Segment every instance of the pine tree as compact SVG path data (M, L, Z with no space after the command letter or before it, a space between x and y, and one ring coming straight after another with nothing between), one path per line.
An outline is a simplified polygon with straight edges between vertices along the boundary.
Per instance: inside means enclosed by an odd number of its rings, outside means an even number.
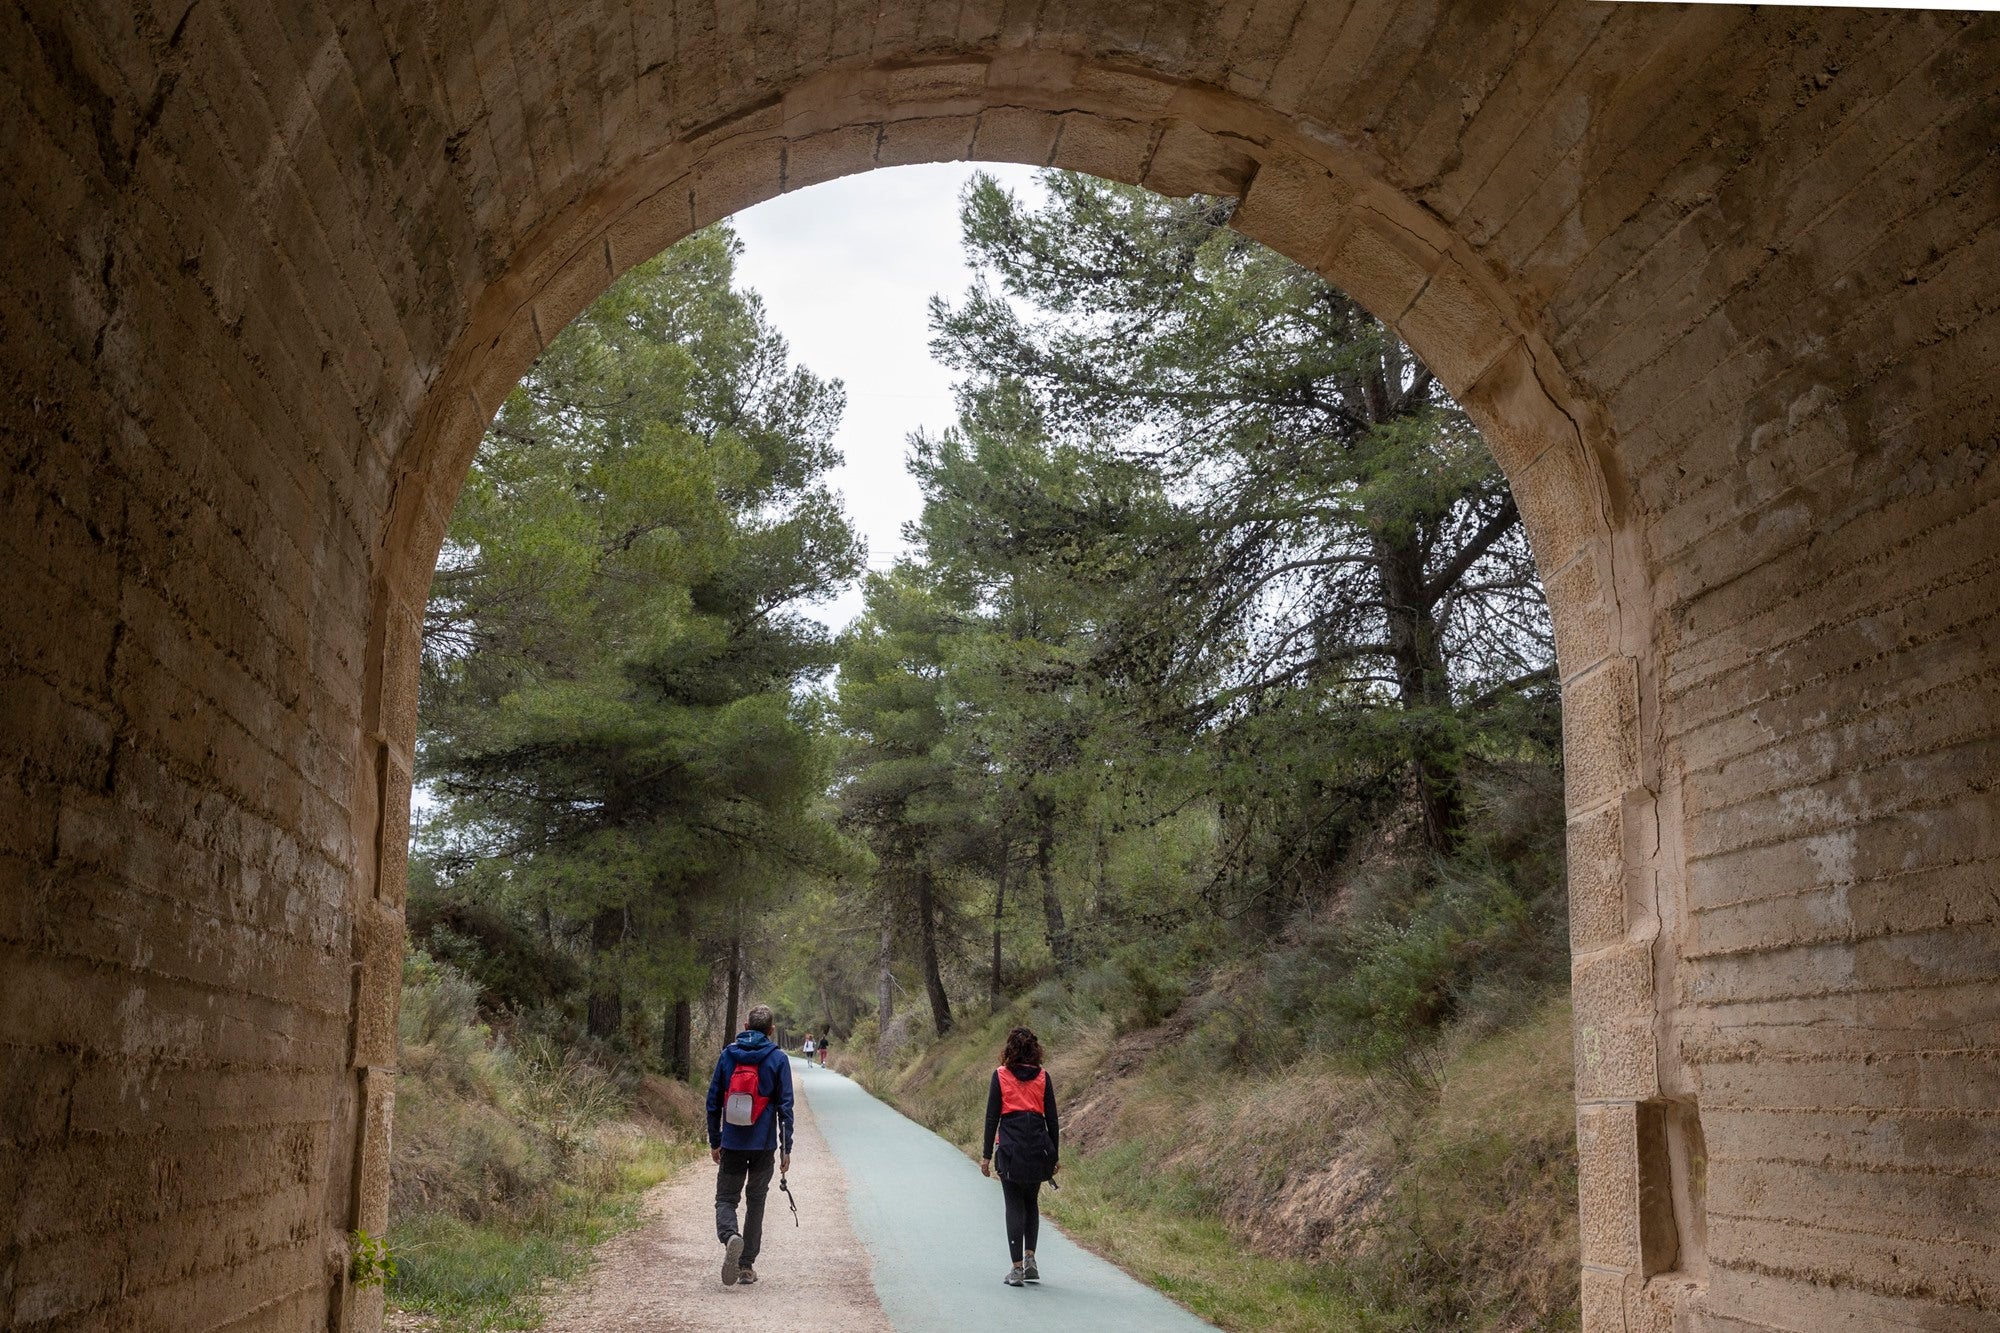
M1192 729L1239 726L1307 689L1349 711L1392 703L1395 724L1361 723L1395 746L1413 778L1433 847L1448 852L1461 825L1459 704L1547 682L1553 658L1545 610L1510 492L1484 445L1432 375L1389 330L1319 277L1227 229L1233 200L1172 200L1090 178L1052 171L1040 177L1048 202L1030 206L982 176L968 189L962 212L967 249L982 277L959 304L933 301L934 350L968 377L962 422L968 433L1011 434L1070 462L1102 492L1136 467L1148 473L1168 502L1124 511L1037 500L965 529L986 555L1029 552L1071 566L1080 585L1115 575L1124 596L1101 609L1094 670L1106 680L1147 690Z
M435 857L454 875L480 874L522 908L543 912L589 956L588 1031L608 1039L625 1028L627 1001L643 992L663 996L681 1025L706 976L698 936L738 939L743 919L790 876L840 866L847 849L819 807L835 752L805 687L834 664L832 637L797 605L830 594L860 570L862 548L821 477L837 459L831 444L843 390L793 366L754 298L732 287L737 242L725 228L710 228L631 272L560 335L509 399L482 444L453 524L428 606L418 777L443 807L429 827ZM680 1030L662 1033L671 1062L686 1063L690 1039Z

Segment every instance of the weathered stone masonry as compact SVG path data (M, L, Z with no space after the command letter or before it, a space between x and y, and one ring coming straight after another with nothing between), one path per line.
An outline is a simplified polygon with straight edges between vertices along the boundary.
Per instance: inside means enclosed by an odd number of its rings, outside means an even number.
M479 431L544 340L625 268L706 222L788 189L883 164L958 158L1048 162L1167 190L1242 193L1241 227L1340 283L1397 326L1476 415L1521 497L1558 625L1568 735L1586 1322L1591 1330L2000 1328L2000 464L2000 19L1991 16L1514 0L877 0L133 0L32 1L0 17L0 763L0 1324L25 1328L374 1328L380 1298L345 1285L346 1233L383 1226L418 617L438 541Z

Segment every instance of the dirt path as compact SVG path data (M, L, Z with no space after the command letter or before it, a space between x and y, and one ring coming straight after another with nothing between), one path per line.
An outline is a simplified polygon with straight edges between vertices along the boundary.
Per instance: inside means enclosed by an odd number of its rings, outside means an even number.
M796 1105L796 1143L790 1182L801 1208L798 1228L774 1180L769 1199L756 1286L725 1288L719 1282L721 1250L713 1231L713 1168L704 1160L648 1193L639 1227L603 1245L588 1277L554 1303L544 1333L701 1333L747 1327L811 1329L824 1333L888 1333L890 1328L872 1287L869 1256L850 1227L845 1179L804 1096ZM817 1074L796 1069L799 1083Z

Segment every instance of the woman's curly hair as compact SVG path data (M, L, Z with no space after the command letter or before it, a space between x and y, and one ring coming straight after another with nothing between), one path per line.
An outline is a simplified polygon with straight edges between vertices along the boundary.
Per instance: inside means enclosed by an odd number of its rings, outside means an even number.
M1006 1065L1041 1065L1043 1061L1043 1050L1035 1033L1027 1027L1015 1027L1008 1033L1001 1062Z

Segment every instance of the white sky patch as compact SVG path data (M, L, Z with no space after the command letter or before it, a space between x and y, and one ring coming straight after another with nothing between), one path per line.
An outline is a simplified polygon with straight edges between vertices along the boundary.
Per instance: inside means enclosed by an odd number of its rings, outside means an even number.
M744 247L737 281L761 295L774 327L788 340L793 358L821 376L845 381L848 405L836 442L846 461L829 476L868 545L870 569L888 569L906 550L900 528L918 515L922 499L906 467L906 436L920 427L937 432L954 422L953 374L930 358L927 302L936 293L956 301L973 278L962 257L957 211L961 189L974 172L984 170L1024 196L1036 193L1032 167L999 164L951 163L882 169L833 181L765 202L733 218ZM859 584L832 601L806 610L838 631L862 612Z

